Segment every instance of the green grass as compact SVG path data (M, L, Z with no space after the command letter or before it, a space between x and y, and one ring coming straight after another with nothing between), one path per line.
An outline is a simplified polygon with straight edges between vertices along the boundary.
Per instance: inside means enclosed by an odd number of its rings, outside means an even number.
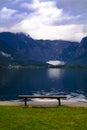
M87 128L87 108L79 107L66 107L60 106L62 107L48 108L32 108L28 107L28 108L20 106L0 106L0 130L86 130Z

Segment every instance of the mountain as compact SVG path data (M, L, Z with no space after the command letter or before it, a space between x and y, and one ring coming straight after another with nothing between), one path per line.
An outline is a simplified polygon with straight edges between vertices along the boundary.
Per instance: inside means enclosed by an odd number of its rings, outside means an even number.
M40 60L47 61L56 60L65 61L63 60L65 59L61 58L61 54L63 51L65 49L71 45L75 44L76 42L67 41L63 40L37 40L37 45L39 46L42 53L43 54Z
M76 48L76 49L73 56L72 55L72 59L67 62L68 65L80 65L84 66L85 65L86 67L87 63L87 37L84 37Z
M7 32L3 32L1 33L0 34L0 59L1 59L0 63L2 60L5 65L5 63L4 61L9 64L9 63L25 65L48 65L43 62L45 62L55 60L64 61L66 64L71 65L87 65L87 37L84 37L81 41L80 43L76 42L61 40L36 40L32 38L31 37L31 36L24 33L15 33Z
M61 59L66 62L70 60L75 58L75 54L79 46L79 43L74 43L76 44L72 44L63 50L61 54L59 55L60 59Z
M2 40L8 45L14 49L19 52L30 60L35 60L45 62L51 60L64 60L63 56L62 58L61 55L64 49L69 48L67 47L72 46L78 43L76 42L67 41L61 40L38 40L32 39L29 35L22 33L18 33L2 32L4 33L0 33L0 39Z
M4 41L0 40L0 67L12 65L16 65L17 67L17 65L24 66L32 66L30 67L36 66L41 67L42 66L46 66L47 68L48 64L40 62L29 60L27 59L29 58L27 58L16 50L17 49L14 49L10 46L5 43Z
M87 52L87 37L84 37L81 41L76 51L75 56L78 57L82 55Z

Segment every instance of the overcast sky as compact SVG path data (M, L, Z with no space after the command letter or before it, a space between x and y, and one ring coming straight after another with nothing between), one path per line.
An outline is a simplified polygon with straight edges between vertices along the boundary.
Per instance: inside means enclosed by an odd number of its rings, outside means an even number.
M80 41L82 37L87 36L87 0L0 0L0 32L6 31L15 32L24 32L30 34L31 37L35 39L63 39L67 40Z

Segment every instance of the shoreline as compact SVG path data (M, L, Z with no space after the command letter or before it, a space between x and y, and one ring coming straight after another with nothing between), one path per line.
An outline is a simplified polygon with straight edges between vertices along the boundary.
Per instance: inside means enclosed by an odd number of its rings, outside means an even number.
M29 107L57 107L58 106L58 102L56 101L49 101L51 102L46 101L42 102L44 101L29 101L28 104ZM81 101L77 102L65 101L61 101L61 106L65 106L76 107L87 107L87 102ZM24 106L24 102L22 101L0 101L0 106Z

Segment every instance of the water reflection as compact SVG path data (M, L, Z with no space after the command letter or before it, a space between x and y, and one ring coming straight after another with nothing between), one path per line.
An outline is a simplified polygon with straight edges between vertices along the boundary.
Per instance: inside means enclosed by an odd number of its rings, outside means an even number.
M51 69L51 68L47 70L48 77L53 78L58 78L62 75L63 71L64 70L58 69Z
M84 101L87 100L87 70L85 69L48 69L23 69L15 70L3 69L5 70L0 70L0 100L15 100L19 94L24 94L41 95L66 95L68 96L68 100Z

